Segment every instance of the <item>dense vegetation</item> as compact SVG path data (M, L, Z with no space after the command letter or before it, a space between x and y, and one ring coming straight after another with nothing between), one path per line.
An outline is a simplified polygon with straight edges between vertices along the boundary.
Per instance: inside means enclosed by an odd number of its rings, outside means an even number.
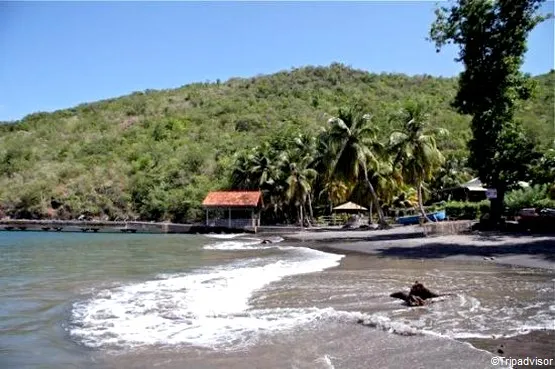
M530 98L533 86L530 78L521 71L527 49L527 39L530 32L540 23L548 19L550 15L537 14L544 0L494 1L475 1L458 0L436 10L436 19L430 30L431 39L435 42L438 51L446 44L455 44L459 51L456 60L464 65L464 71L460 74L457 94L452 104L460 113L472 116L471 124L472 138L469 143L469 166L476 170L479 177L486 185L497 190L497 197L491 200L490 222L493 227L501 221L504 205L504 197L507 190L529 173L529 163L539 158L533 144L524 133L521 123L515 119L517 104Z
M31 114L20 121L0 125L0 212L12 217L27 218L73 218L83 214L112 219L129 219L194 221L202 218L201 203L208 190L224 188L266 186L272 183L244 184L237 176L238 166L248 151L265 146L278 153L286 152L290 157L280 157L280 165L286 165L282 182L285 201L269 201L266 218L282 218L292 208L291 217L296 218L306 190L315 212L328 211L330 205L348 197L369 204L368 189L348 173L336 173L335 180L351 177L349 181L312 182L311 178L325 173L313 161L325 152L319 139L330 118L339 116L339 108L357 106L360 112L370 113L374 142L391 149L393 130L407 131L401 113L409 100L422 102L428 112L426 123L429 127L445 128L450 135L435 135L437 146L445 158L443 166L436 171L433 178L423 178L426 193L471 177L472 173L466 167L466 144L470 137L469 118L458 114L450 106L457 89L457 79L393 74L373 74L336 64L326 67L308 67L253 78L192 84L173 90L136 92L128 96L87 104L56 112ZM537 86L531 99L518 105L517 117L523 124L527 136L536 141L540 152L546 152L553 144L555 126L553 117L555 72L534 77ZM371 181L379 194L381 205L406 203L415 198L415 182L399 180L394 194L387 190L395 168L381 165L368 168ZM552 171L536 165L530 172L551 180ZM302 183L305 178L311 183L310 189L289 186L293 182ZM306 158L306 149L315 150L310 158ZM330 160L322 159L329 169ZM540 160L550 161L550 156Z

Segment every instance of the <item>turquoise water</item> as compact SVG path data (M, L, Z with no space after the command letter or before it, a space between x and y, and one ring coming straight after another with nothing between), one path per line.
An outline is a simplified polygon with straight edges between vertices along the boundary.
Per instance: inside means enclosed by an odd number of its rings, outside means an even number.
M239 343L252 336L260 329L280 329L283 323L296 324L295 319L282 322L274 316L245 318L244 313L249 307L249 299L254 291L286 276L317 271L336 265L341 256L300 248L263 246L260 239L245 237L242 241L199 235L91 234L32 232L0 232L0 368L104 368L114 366L106 363L106 354L114 349L124 352L141 348L185 345L206 348Z
M94 366L93 358L87 350L70 338L66 329L71 313L72 303L99 288L149 279L160 273L181 273L202 267L224 263L232 259L233 255L204 251L201 246L207 243L206 237L175 235L139 235L59 233L29 232L0 232L0 336L0 368L42 367L46 368Z

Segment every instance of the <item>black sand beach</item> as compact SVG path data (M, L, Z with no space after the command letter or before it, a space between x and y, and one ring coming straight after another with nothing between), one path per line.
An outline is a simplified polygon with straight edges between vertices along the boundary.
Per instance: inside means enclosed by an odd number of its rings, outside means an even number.
M342 231L314 232L306 231L284 236L289 240L296 241L305 246L325 251L351 255L367 255L380 258L404 260L441 261L502 265L508 268L518 267L549 270L555 270L555 237L548 235L507 234L495 233L478 233L424 237L418 225L379 231ZM459 339L471 344L477 348L485 350L499 356L517 358L551 358L555 360L555 319L550 330L534 330L525 334L508 337L476 338ZM516 366L521 369L534 366ZM550 297L555 302L555 295Z
M519 358L523 359L527 357L531 359L535 358L548 359L552 359L553 365L542 365L541 368L555 368L555 336L554 331L533 331L531 333L508 338L488 339L470 338L465 340L477 348L489 351L496 355L508 358ZM531 368L538 367L537 365L518 365L517 368Z
M411 259L435 259L477 261L483 261L534 268L555 269L555 236L551 235L507 234L500 233L480 232L465 234L424 237L421 230L418 226L409 226L378 231L357 231L301 232L285 235L286 239L309 243L311 247L344 253L358 253L375 255L381 257L391 257Z

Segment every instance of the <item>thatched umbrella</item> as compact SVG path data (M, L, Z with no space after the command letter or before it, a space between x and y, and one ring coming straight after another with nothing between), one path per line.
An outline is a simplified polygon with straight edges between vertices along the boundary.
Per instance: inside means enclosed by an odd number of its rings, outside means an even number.
M368 209L355 203L351 202L348 202L341 205L337 206L333 208L333 211L343 212L352 213L357 213L365 211L369 210Z

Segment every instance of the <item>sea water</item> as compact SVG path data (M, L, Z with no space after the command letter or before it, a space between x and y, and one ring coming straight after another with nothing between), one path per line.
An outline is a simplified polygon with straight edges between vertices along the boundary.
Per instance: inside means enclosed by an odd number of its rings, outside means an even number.
M554 274L549 271L472 263L408 260L332 254L289 243L278 237L267 245L251 235L143 235L18 232L0 232L0 368L9 368L393 368L490 368L490 355L458 340L467 337L495 337L521 334L533 329L555 329ZM398 300L388 298L391 292L407 289L417 279L436 291L452 293L427 307L407 308Z

